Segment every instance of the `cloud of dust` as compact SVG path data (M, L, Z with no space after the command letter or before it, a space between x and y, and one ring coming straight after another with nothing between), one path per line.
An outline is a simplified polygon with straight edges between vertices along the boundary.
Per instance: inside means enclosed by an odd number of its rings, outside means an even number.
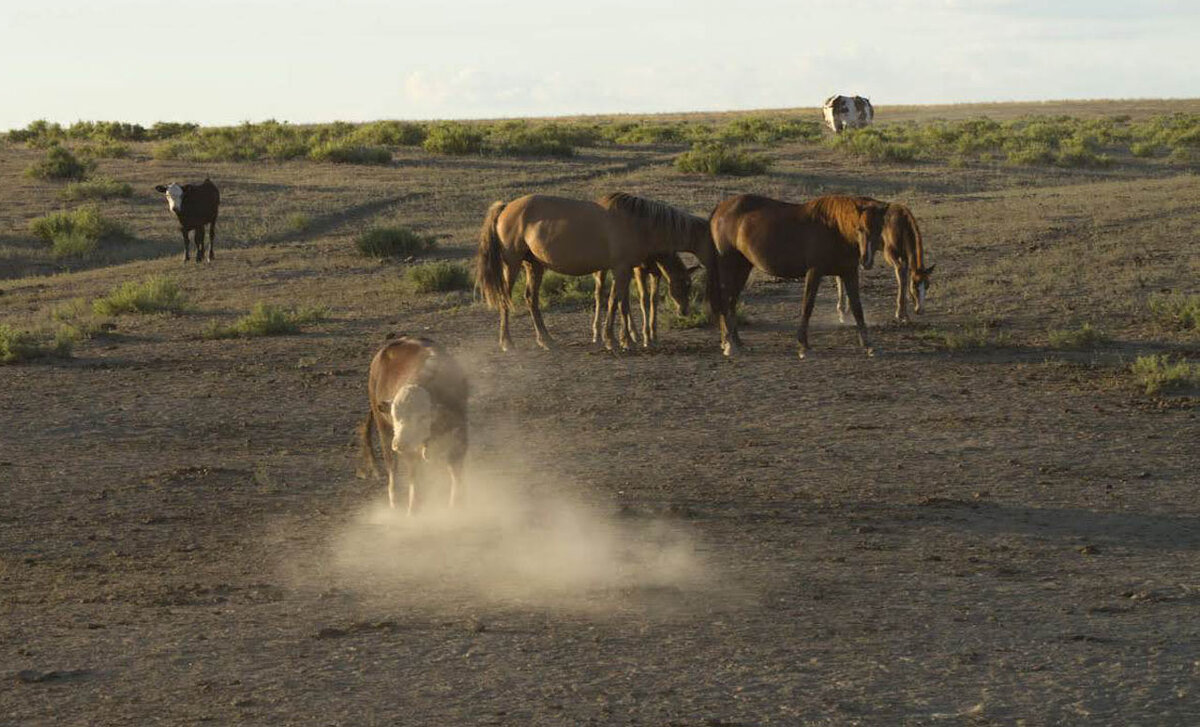
M541 607L591 611L617 608L647 597L684 602L689 592L705 589L710 580L691 538L680 529L659 521L606 514L567 495L525 491L500 477L469 469L469 501L466 508L448 510L435 487L419 513L411 517L382 505L366 510L335 538L329 562L322 569L337 588L384 598L387 602L410 608L483 605Z

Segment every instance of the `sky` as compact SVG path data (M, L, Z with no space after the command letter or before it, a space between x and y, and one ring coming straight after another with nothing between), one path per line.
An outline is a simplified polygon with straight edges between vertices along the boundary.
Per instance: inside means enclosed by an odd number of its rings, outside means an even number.
M725 0L721 1L609 0L408 1L396 0L48 0L0 3L0 129L21 128L33 120L193 121L208 125L275 119L297 123L339 120L470 118L813 107L834 93L862 94L878 105L1062 99L1200 97L1200 0Z

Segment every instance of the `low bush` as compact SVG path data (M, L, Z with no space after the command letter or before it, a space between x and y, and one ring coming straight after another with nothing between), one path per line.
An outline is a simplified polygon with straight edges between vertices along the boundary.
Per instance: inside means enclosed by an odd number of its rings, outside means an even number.
M162 276L153 276L138 282L129 281L115 289L108 295L93 301L93 311L100 315L117 315L127 313L136 313L140 314L170 312L177 313L184 309L186 299L176 282L170 278Z
M1131 372L1137 382L1149 395L1153 395L1179 389L1200 386L1200 364L1195 364L1183 359L1173 361L1165 354L1138 357L1131 367Z
M485 140L484 148L487 152L499 155L518 156L544 156L569 157L575 154L574 143L587 136L555 124L546 124L532 125L522 121L500 123L489 127Z
M547 269L543 276L539 292L540 307L549 308L558 305L575 305L594 302L595 279L590 275L578 276L567 276ZM526 277L522 275L512 288L512 301L523 306Z
M103 158L116 159L128 157L131 151L129 145L124 143L108 140L101 140L94 143L79 146L77 150L80 155L88 159L99 159Z
M675 159L676 170L687 173L702 173L712 175L750 176L763 173L770 167L770 160L764 156L738 148L731 148L721 142L705 142L697 145Z
M199 128L199 124L187 122L160 122L155 123L148 132L148 138L154 140L163 140L175 138L192 132Z
M391 257L405 257L417 255L427 252L436 246L436 238L432 236L423 236L405 227L393 226L378 226L367 230L356 239L356 247L363 255L380 258Z
M202 335L206 338L217 339L279 335L299 332L304 324L318 322L325 319L328 314L326 308L316 307L292 309L260 302L254 306L250 312L228 327L214 324L205 330Z
M719 140L729 143L751 143L766 144L797 140L811 142L821 140L823 132L820 122L788 118L750 116L733 120L715 129L713 135Z
M349 137L354 141L365 145L382 146L420 146L426 138L426 130L423 124L395 121L378 121L364 124L353 131Z
M80 181L86 178L95 168L95 162L91 160L80 160L68 149L60 145L55 144L49 148L45 159L38 163L27 168L26 174L32 177L49 180L57 180L66 179Z
M484 132L472 125L455 122L446 122L433 125L429 129L422 146L427 152L452 155L482 154L485 136Z
M69 201L95 199L127 198L132 196L133 190L130 184L103 177L97 177L90 180L70 183L64 188L60 195L65 200Z
M1111 339L1102 331L1095 328L1088 323L1084 323L1079 329L1067 329L1051 331L1048 336L1050 345L1056 348L1076 349L1091 348L1108 343Z
M407 270L406 277L416 292L420 293L441 292L457 290L470 290L474 282L469 271L462 265L446 261L440 261L412 266Z
M857 156L877 161L894 162L904 162L914 160L917 155L917 146L915 142L906 140L902 131L888 127L869 127L858 129L846 129L831 138L828 143L835 148Z
M132 235L124 225L104 217L95 205L86 205L74 210L54 213L31 221L30 228L34 235L52 244L52 250L55 257L84 257L97 249L101 242L113 242L131 239Z
M391 163L392 155L387 148L379 146L369 146L359 145L349 141L328 141L313 147L308 153L308 158L314 161L355 164L372 164L379 165Z
M61 331L52 337L45 334L16 329L6 324L0 324L0 364L11 364L46 357L69 357L73 342L71 336Z
M1170 293L1172 294L1156 294L1149 299L1149 306L1153 314L1164 327L1188 331L1195 331L1200 330L1200 295L1194 294Z

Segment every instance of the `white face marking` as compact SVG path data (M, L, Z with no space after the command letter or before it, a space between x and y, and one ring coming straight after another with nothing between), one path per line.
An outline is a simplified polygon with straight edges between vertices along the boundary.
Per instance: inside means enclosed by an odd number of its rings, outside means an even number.
M179 184L173 183L167 187L165 194L167 198L169 209L174 212L181 212L183 201L183 189Z
M414 452L423 448L429 438L432 425L432 399L426 390L413 384L400 388L391 404L391 414L394 431L392 447L395 452Z
M926 282L922 282L918 284L918 297L917 306L919 310L923 305L928 284Z

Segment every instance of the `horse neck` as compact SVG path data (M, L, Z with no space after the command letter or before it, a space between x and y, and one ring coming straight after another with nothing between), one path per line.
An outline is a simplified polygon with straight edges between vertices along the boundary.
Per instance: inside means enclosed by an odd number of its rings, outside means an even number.
M819 198L797 206L796 215L802 221L819 223L829 228L836 230L843 243L858 248L858 224L855 216L845 214L841 207L843 200Z
M904 251L910 270L923 269L923 248L921 234L914 217L906 207L902 211L907 230L904 236Z

